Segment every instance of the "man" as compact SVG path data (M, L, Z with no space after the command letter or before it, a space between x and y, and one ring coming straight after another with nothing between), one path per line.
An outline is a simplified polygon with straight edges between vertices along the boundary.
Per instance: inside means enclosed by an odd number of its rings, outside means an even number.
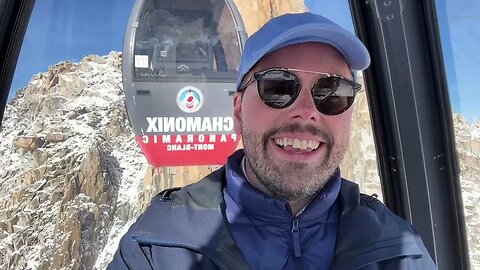
M353 79L354 72L368 67L370 60L368 51L356 37L332 22L318 15L305 13L284 15L271 20L247 40L241 61L234 103L235 130L243 136L244 149L230 156L225 166L195 184L161 192L123 238L109 269L350 269L436 269L421 239L411 225L393 214L376 199L359 193L357 185L341 178L338 167L347 149L354 96L360 87Z

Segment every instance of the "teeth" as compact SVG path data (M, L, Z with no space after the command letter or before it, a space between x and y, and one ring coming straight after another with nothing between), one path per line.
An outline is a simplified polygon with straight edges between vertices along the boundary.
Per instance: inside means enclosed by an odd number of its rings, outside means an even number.
M285 144L282 139L275 139L275 143L279 145L280 146L284 146Z
M303 150L312 149L310 150L315 150L319 147L320 143L320 142L312 140L302 140L295 138L296 139L288 138L276 138L275 141L276 144L283 147L286 146L291 146L294 148Z
M288 145L293 145L293 139L289 138L291 139L286 139L287 143L285 146Z
M315 143L311 140L309 140L307 146L308 148L312 149L313 147L313 143Z
M306 140L302 140L301 143L300 149L305 150L307 149L308 142Z
M300 148L301 144L300 140L298 139L294 139L293 142L293 147L296 148Z

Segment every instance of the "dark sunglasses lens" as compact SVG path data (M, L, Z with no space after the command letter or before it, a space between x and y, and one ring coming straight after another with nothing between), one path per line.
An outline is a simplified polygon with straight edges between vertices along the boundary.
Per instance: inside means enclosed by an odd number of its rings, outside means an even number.
M352 104L354 100L355 92L351 83L344 79L337 77L328 77L319 79L313 91L313 96L315 104L317 108L321 113L329 115L336 115L341 113L348 109Z
M258 81L258 90L261 97L265 104L273 108L284 108L290 105L295 99L299 92L300 86L295 76L288 72L280 70L272 70L263 74Z

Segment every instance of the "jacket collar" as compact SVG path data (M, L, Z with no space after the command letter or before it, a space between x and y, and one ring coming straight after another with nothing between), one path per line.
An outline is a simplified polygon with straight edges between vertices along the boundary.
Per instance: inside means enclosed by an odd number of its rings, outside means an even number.
M193 250L205 255L222 269L250 269L235 244L228 227L225 215L225 204L223 200L222 192L225 175L225 169L223 167L196 183L185 187L174 192L168 192L164 197L162 193L154 198L150 205L131 230L131 235L134 240L140 243L155 245L183 247Z
M340 214L338 232L335 254L335 263L333 269L356 269L369 263L399 256L422 256L422 251L418 244L418 235L407 226L404 220L390 212L382 203L372 197L364 195L360 195L358 185L343 178L338 200L339 200Z
M152 200L152 204L137 222L131 233L132 237L138 241L153 244L184 247L199 251L207 256L223 269L250 269L235 244L228 227L225 215L225 205L222 192L226 179L224 166L197 183L185 187L162 200L158 196ZM338 234L335 253L335 264L333 269L355 269L372 262L403 255L423 255L417 243L413 232L406 228L404 221L390 212L381 203L368 197L360 197L358 187L355 183L342 179L340 191L338 196L340 212ZM195 224L193 230L191 224ZM157 218L162 215L162 219Z
M217 216L221 217L223 222L219 222L217 233L208 233L204 235L220 235L217 242L210 246L201 247L199 248L209 255L210 259L216 258L220 264L225 266L225 269L249 269L249 267L235 243L228 227L225 212L226 207L223 197L222 191L225 184L226 174L225 176L226 169L223 167L207 176L204 181L201 181L196 185L187 186L186 190L192 198L197 198L197 203L202 206L208 209L214 209ZM214 226L208 226L211 228Z
M248 215L251 222L268 223L275 222L277 225L283 223L291 226L293 216L288 201L275 199L254 187L247 179L244 170L241 169L242 160L245 156L243 150L238 150L228 158L226 169L226 186L224 190ZM301 222L304 224L312 224L324 222L327 217L326 213L330 210L336 199L340 189L341 182L339 169L327 183L300 212L301 214Z

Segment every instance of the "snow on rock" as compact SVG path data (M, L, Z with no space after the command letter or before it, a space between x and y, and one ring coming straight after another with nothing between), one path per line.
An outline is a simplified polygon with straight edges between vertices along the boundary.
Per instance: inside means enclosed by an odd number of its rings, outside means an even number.
M48 72L37 74L26 87L19 92L8 105L0 134L3 139L0 143L0 199L0 269L92 269L107 242L116 240L117 235L110 232L123 230L125 224L138 216L141 206L136 204L137 198L147 163L136 144L125 113L120 71L121 53L112 52L106 57L87 56L79 64L63 62L49 68Z

